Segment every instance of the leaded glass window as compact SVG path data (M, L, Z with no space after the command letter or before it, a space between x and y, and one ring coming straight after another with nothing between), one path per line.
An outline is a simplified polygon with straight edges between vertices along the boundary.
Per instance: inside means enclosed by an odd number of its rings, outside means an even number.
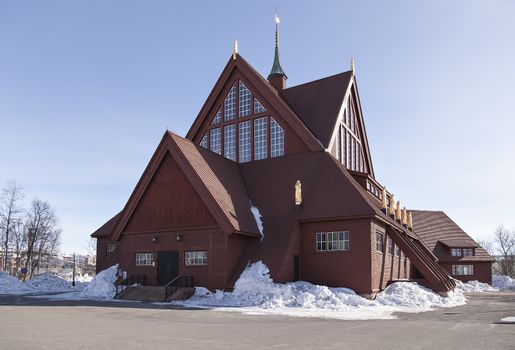
M267 158L268 142L267 138L268 134L267 132L268 126L268 117L259 118L254 120L254 160L259 160Z
M154 255L153 253L136 253L135 258L135 265L138 266L155 266Z
M203 137L200 143L200 146L207 149L208 147L208 137L206 132Z
M185 265L189 266L194 265L207 265L207 251L188 251L186 252L185 253Z
M272 118L271 119L271 157L276 157L284 155L284 131L278 123Z
M236 126L235 124L231 124L224 127L224 155L225 157L234 161L236 160Z
M249 162L251 159L251 121L247 121L239 123L239 163Z
M221 109L219 109L215 116L213 120L212 125L220 123L222 120L222 114Z
M455 275L473 275L474 273L473 265L452 265L452 274Z
M349 235L350 235L348 231L337 231L333 232L320 232L316 233L316 251L342 251L349 250Z
M250 90L246 87L242 81L240 81L239 84L239 116L242 117L249 116L251 113L251 94Z
M266 110L262 105L257 98L254 98L254 114L262 113L266 111Z
M235 82L225 99L224 104L224 120L231 120L236 118L236 105L237 91L236 84Z
M215 128L210 130L210 148L214 153L221 154L221 128Z

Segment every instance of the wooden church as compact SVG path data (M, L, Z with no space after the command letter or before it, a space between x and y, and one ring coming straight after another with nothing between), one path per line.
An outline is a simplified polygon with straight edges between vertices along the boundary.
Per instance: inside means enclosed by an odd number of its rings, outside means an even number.
M230 290L248 263L261 260L269 267L274 281L279 282L302 280L317 284L351 288L361 295L372 297L393 280L414 280L444 295L455 287L455 281L418 234L412 213L403 208L375 177L353 65L349 71L293 87L286 87L286 77L279 60L278 32L276 28L275 58L268 78L264 79L235 49L185 138L166 131L123 210L92 234L97 240L97 271L117 263L130 276L145 276L145 285L164 285L179 277L189 278L194 285L214 289Z

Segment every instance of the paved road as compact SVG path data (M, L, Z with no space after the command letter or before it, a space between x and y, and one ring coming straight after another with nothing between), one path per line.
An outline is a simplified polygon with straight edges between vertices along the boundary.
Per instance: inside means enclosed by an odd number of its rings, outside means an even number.
M466 306L415 314L399 314L400 320L345 321L324 319L253 315L205 310L189 310L138 303L49 301L20 297L0 296L0 349L203 349L388 349L515 349L515 324L496 324L502 317L515 316L515 293L485 293L469 296L470 301Z

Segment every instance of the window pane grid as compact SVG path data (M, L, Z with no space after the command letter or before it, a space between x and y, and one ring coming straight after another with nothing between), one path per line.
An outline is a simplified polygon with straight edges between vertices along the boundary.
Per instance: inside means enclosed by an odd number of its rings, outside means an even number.
M194 265L207 265L207 251L188 251L190 252L185 252L185 265L189 266Z
M383 252L383 234L379 233L376 233L376 250L382 252Z
M233 125L228 125L224 127L224 156L229 159L234 160L236 160L236 139L235 128L236 128L235 124L231 124Z
M247 87L240 80L239 85L239 113L240 117L244 117L250 115L251 113L251 93Z
M473 275L474 273L473 265L452 265L452 274L455 275Z
M257 98L254 98L254 114L256 114L266 112L266 110L258 100Z
M213 120L212 125L215 124L217 124L221 122L222 120L222 114L221 109L219 109Z
M200 146L204 148L208 148L208 137L206 132L203 137L200 143Z
M316 247L317 251L342 251L349 250L349 231L335 231L333 232L322 232L316 233Z
M276 157L284 155L284 131L276 121L272 118L271 119L271 157Z
M215 128L210 130L210 148L214 153L221 154L221 128Z
M237 93L236 82L232 87L227 96L224 102L224 120L231 120L236 118L236 103Z
M268 121L268 117L259 118L254 120L254 160L259 160L267 158L268 143L267 137Z
M154 254L152 253L136 253L135 260L136 266L154 266Z
M248 162L251 160L251 121L246 121L239 124L239 163Z

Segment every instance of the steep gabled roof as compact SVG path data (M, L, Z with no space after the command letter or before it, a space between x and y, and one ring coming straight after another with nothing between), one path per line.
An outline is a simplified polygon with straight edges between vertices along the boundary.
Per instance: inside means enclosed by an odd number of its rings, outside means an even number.
M285 121L289 125L308 147L312 151L322 151L324 148L313 134L288 105L279 95L277 91L244 59L238 54L236 54L236 59L230 58L195 120L187 134L186 138L190 140L195 140L207 118L211 118L210 111L215 107L214 104L234 71L238 70L258 91L262 95L264 99Z
M94 232L91 235L91 237L96 238L108 237L113 231L113 230L118 222L121 215L121 212L117 214L109 220Z
M338 115L352 79L352 71L342 73L310 82L285 89L281 93L281 95L298 116L307 126L324 146L327 148L331 140Z
M464 231L450 218L442 211L413 210L413 223L415 232L426 246L441 260L449 258L448 245L449 244L461 247L477 247L475 250L475 256L465 257L459 260L468 261L493 261L493 258L482 248Z
M213 216L222 229L228 234L236 232L255 236L259 236L259 230L250 209L250 201L247 195L245 186L241 178L237 164L233 162L202 148L179 136L167 131L163 137L157 149L121 213L112 233L114 239L118 239L131 217L137 205L167 152L171 154L192 185L198 193Z

